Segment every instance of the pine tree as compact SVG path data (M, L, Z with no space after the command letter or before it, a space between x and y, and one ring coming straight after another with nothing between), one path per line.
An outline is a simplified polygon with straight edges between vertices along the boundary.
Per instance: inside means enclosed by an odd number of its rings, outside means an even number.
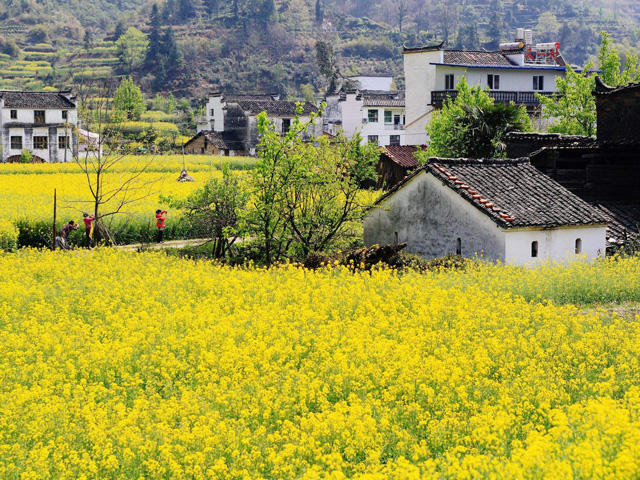
M150 31L148 36L149 40L149 44L145 62L147 69L153 70L158 63L161 55L161 22L157 4L153 3L152 10L150 16L150 23L149 21Z
M322 24L324 20L324 5L323 0L316 0L315 13L316 21L318 24Z
M196 0L180 0L178 4L178 17L179 21L185 22L191 20L196 16L197 4Z
M489 42L488 46L491 49L497 50L501 41L501 34L500 21L499 16L497 11L494 11L490 17L488 26L487 35Z
M163 63L167 66L168 70L179 69L182 65L182 56L175 39L175 35L172 27L168 27L163 35L161 44L162 48Z

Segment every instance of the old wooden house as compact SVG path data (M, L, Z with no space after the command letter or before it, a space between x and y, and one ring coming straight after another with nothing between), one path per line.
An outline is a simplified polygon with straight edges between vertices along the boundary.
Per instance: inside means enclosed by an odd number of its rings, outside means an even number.
M424 149L427 147L407 146L389 146L382 148L379 162L377 168L378 181L377 188L386 190L390 189L401 181L414 170L419 167L419 163L415 155L419 149Z
M640 83L615 88L607 86L597 77L595 92L597 111L597 137L569 136L554 134L526 133L512 133L507 138L507 156L528 156L534 166L583 199L598 207L609 219L608 245L612 250L640 232L640 156L637 152L640 145Z

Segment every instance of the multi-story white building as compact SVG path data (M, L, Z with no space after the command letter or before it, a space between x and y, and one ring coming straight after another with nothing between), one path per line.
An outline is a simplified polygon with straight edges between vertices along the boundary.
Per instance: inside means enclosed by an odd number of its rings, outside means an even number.
M282 135L289 131L295 117L298 116L303 123L309 121L312 114L318 113L318 108L310 102L300 102L280 100L278 94L230 95L224 95L220 93L212 93L206 106L206 117L198 127L198 133L210 132L226 134L216 136L225 143L218 151L225 152L237 151L249 155L255 155L260 138L257 126L257 115L265 111L269 120ZM318 119L315 125L302 135L306 139L321 135L322 131L321 119ZM240 150L238 144L242 146Z
M359 133L363 142L375 143L381 146L398 145L405 145L404 137L405 113L405 97L403 91L351 90L345 93L328 96L326 100L327 104L324 120L324 128L326 133L333 135L342 130L349 139Z
M3 162L18 160L23 151L29 151L36 161L55 162L68 162L73 161L74 154L77 150L78 140L77 134L78 120L77 108L75 98L70 91L52 92L29 92L1 91L0 96L0 129L2 133L1 146L1 157Z
M414 48L404 48L404 64L407 102L405 136L407 145L424 145L428 140L425 127L429 122L433 112L441 107L447 98L455 98L457 86L464 76L470 86L478 86L488 89L490 95L498 102L513 102L518 105L525 105L532 115L540 106L535 94L550 95L556 91L556 78L565 76L566 64L560 52L560 43L545 43L533 44L533 35L530 30L518 29L515 42L502 44L499 51L477 51L445 50L442 44L434 46Z

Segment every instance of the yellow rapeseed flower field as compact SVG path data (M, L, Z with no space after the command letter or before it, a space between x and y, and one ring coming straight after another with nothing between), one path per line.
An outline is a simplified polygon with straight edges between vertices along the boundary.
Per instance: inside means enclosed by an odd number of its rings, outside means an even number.
M640 318L545 298L547 284L561 285L585 302L640 301L640 259L612 259L589 265L549 266L533 271L501 266L477 266L465 272L395 273L391 271L355 272L339 267L312 272L288 266L271 269L234 269L168 257L160 253L135 254L111 250L64 252L25 251L0 257L0 479L62 479L426 479L636 478L640 476ZM597 277L600 289L584 293Z
M14 226L18 220L31 224L51 221L53 214L53 191L57 188L60 226L71 219L79 222L83 211L92 211L92 199L86 177L75 163L66 163L34 165L30 164L0 164L0 247L6 247L12 242L4 240L18 237ZM222 162L230 161L233 168L250 168L256 160L247 158L203 156L187 156L185 160L187 170L196 179L196 183L180 183L176 181L183 166L182 156L159 156L153 157L126 157L112 169L106 180L110 186L116 186L129 179L132 171L151 161L150 165L137 181L139 185L147 185L139 192L146 196L139 201L126 206L121 215L109 221L131 224L146 224L152 222L156 208L167 207L160 198L184 199L197 188L201 188L208 179L222 177ZM179 216L169 215L169 226L179 220ZM104 210L109 211L109 204Z

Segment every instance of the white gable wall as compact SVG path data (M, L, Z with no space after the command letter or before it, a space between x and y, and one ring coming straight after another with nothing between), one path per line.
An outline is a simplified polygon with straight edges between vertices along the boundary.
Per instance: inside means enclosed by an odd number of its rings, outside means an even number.
M591 260L605 255L606 243L606 226L590 226L586 227L571 227L552 229L520 229L506 232L506 262L517 265L533 265L552 260L560 262L576 258L575 251L576 239L582 239L582 254L577 256ZM532 258L532 245L534 241L538 241L538 258Z
M423 171L405 185L381 205L371 211L364 223L364 241L366 246L391 244L396 243L396 231L398 243L407 243L407 252L417 254L426 258L435 258L456 253L457 239L462 240L462 257L474 257L477 253L487 259L504 261L505 243L505 232L501 229L489 218L432 175Z
M225 114L223 109L226 105L221 96L218 95L210 97L206 107L207 126L206 127L207 130L212 130L216 132L224 132L224 120Z
M406 131L405 136L407 145L422 145L427 143L427 136L424 128L429 119L424 115L431 111L431 91L436 90L436 70L430 63L442 63L443 53L440 49L436 51L403 54L406 91Z

